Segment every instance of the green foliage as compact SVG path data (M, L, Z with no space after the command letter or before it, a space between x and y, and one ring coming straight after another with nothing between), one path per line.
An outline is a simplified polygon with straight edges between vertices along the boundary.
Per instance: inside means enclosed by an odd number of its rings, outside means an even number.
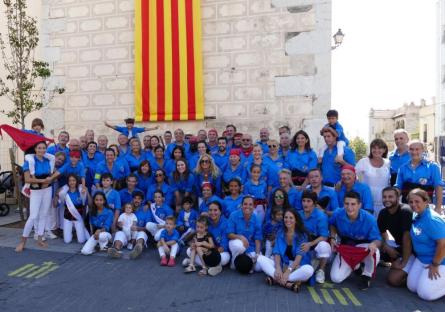
M6 41L0 32L0 46L3 65L6 72L5 79L0 78L0 96L5 96L13 103L13 107L10 111L0 110L10 118L14 124L19 124L23 129L25 125L25 117L30 113L34 111L39 110L45 105L51 102L56 94L62 94L66 90L56 87L47 89L48 80L51 76L51 70L48 62L38 61L34 59L34 53L39 41L39 33L37 27L37 21L26 14L26 0L3 0L4 6L6 7L5 14L7 22L7 28Z
M357 161L366 156L367 154L367 146L365 142L362 138L358 137L356 137L351 140L349 145L353 150L355 152L355 156L356 160Z

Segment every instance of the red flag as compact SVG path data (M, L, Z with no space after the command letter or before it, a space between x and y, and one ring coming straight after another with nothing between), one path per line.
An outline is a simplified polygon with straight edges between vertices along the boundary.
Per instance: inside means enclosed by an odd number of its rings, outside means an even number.
M16 128L9 125L3 124L5 125L0 125L0 136L2 136L1 130L3 129L23 151L25 151L32 147L36 144L40 142L54 142L54 140L38 135L27 132Z

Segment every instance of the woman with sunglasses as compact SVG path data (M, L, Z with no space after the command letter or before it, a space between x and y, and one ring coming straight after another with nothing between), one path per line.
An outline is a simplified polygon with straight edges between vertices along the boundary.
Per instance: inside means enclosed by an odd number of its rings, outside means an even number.
M166 176L165 172L161 169L158 169L154 171L153 179L154 177L154 183L149 186L147 190L146 196L146 200L152 203L154 202L154 193L159 190L163 192L165 199L165 203L170 206L174 204L173 200L174 196L174 192L172 188L167 182Z
M206 154L201 155L199 159L198 163L194 171L195 179L195 188L197 191L197 196L202 199L201 185L205 182L211 183L214 187L214 194L219 196L221 193L221 174L219 168L215 164L213 159L210 155L205 153Z
M318 162L317 155L310 145L310 139L308 135L305 131L301 130L296 132L291 142L291 151L288 153L287 160L290 171L291 169L293 182L296 186L307 185L306 178L309 170L316 168Z
M277 140L269 140L267 143L268 148L268 152L264 157L264 159L273 163L280 169L287 168L288 166L286 158L281 154L279 152L279 148L280 146Z

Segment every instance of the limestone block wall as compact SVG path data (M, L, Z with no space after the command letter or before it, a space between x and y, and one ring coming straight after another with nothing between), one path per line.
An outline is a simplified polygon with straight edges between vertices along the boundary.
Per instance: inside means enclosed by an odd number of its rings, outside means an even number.
M162 130L183 127L188 133L204 126L215 126L220 129L227 123L234 123L242 132L250 132L256 136L260 127L269 127L275 135L278 125L287 124L294 130L307 128L316 144L319 138L318 131L325 120L324 114L330 105L331 0L201 0L202 11L205 95L205 112L207 116L215 116L217 119L198 122L179 122L160 123ZM66 87L66 93L45 109L43 115L48 128L58 130L63 128L78 136L87 128L92 128L98 133L112 134L103 125L104 120L116 123L134 114L134 64L134 0L43 0L42 27L42 43L43 55L54 67L55 76L52 83Z

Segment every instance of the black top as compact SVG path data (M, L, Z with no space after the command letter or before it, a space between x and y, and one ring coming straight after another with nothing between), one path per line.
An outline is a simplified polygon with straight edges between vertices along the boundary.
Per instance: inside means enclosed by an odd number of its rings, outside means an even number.
M411 228L412 222L412 212L410 208L406 207L401 208L400 204L396 211L394 214L390 214L387 208L382 209L379 214L377 221L380 232L382 233L388 230L394 238L397 245L402 246L403 238L403 233L407 231L409 232Z
M293 247L292 245L287 245L285 252L285 254L289 260L292 260L296 258L293 255L293 251L292 253Z

